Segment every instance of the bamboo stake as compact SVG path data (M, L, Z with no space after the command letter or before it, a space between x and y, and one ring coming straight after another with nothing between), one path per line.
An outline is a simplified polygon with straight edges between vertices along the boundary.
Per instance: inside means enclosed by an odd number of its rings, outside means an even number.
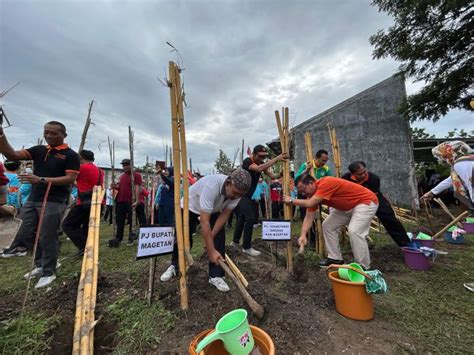
M130 178L132 197L132 207L134 202L138 202L138 197L136 193L135 186L135 180L134 171L135 173L134 164L134 134L131 128L131 126L128 126L129 134L129 142L130 164ZM136 216L135 210L133 207L132 209L131 223L129 229L129 233L133 232L133 227L135 222ZM130 239L130 234L129 237Z
M88 113L83 131L79 147L78 152L81 152L83 150L85 143L89 127L90 127L91 121L91 113L94 101L92 100L89 105Z
M228 265L231 270L235 275L241 282L244 286L245 287L247 288L249 284L245 277L238 268L235 264L226 253L225 256L225 261Z
M179 141L181 164L181 170L183 193L183 227L184 249L187 264L186 262L187 268L193 264L193 259L190 252L189 220L189 183L188 176L187 153L184 118L183 101L183 95L180 76L178 67L175 68L177 72L175 76L176 80L175 90L177 102L177 107L178 123L177 127L179 131Z
M103 190L101 186L95 187L96 191L96 207L94 223L94 267L93 272L92 291L91 304L89 316L90 328L89 340L89 344L90 354L93 354L94 346L94 327L96 323L95 318L95 314L97 290L99 263L100 227L101 205L102 200L103 196Z
M433 239L435 239L441 235L445 232L453 225L459 222L462 218L466 217L469 213L469 211L465 211L457 217L446 225L446 226L433 236Z
M428 207L425 199L421 200L423 201L425 215L426 217L431 230L434 231L433 226L430 215L428 209Z
M446 214L452 218L450 219L455 219L455 218L449 210L448 208L440 198L434 198L434 201L443 209ZM457 223L457 225L459 228L463 228L463 227L462 223Z
M284 148L283 152L289 154L289 111L288 107L284 107L286 108L282 108L283 114L283 134ZM290 164L289 160L283 161L283 191L284 195L290 195L289 187L290 181ZM287 269L289 272L293 272L293 251L292 242L291 240L287 242ZM292 206L288 204L284 204L284 216L285 220L291 221L292 217Z
M115 166L114 168L115 160L115 142L113 141L111 145L110 138L108 135L109 156L110 154L111 170L112 176L111 178L113 183L115 184ZM115 197L115 189L112 189L112 223L113 227L112 232L112 237L115 238L116 234L116 223L115 212L116 208Z
M180 203L180 176L181 169L178 124L179 124L178 107L178 103L177 101L179 96L178 91L182 89L177 84L177 78L179 75L179 71L177 65L173 62L169 62L170 92L171 113L172 135L173 163L175 173L174 186L175 225L176 229L176 236L178 249L180 276L180 303L183 310L188 310L188 295L186 275L186 262L184 253L183 224Z

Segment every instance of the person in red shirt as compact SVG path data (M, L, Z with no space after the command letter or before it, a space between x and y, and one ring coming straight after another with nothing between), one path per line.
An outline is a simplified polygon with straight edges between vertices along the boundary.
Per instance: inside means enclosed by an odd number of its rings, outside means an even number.
M3 216L9 216L13 214L15 209L10 206L6 205L7 201L8 191L6 187L9 181L5 174L5 170L3 165L0 161L0 217Z
M93 151L85 150L79 151L80 161L80 167L78 176L76 182L78 193L76 203L71 209L62 224L63 231L80 251L77 255L82 255L85 249L88 233L88 229L92 195L93 188L97 185L103 185L104 177L104 173L93 163L95 159Z
M136 208L136 214L138 221L140 225L146 225L147 222L146 219L145 209L146 201L149 195L149 191L145 188L145 183L143 182L140 188L139 197L139 202Z
M370 256L366 238L368 236L370 224L378 208L378 200L376 195L365 187L343 179L328 176L317 180L310 175L305 174L298 177L296 184L298 191L305 195L307 199L294 199L289 196L284 196L284 202L307 208L307 213L304 220L300 236L298 240L299 244L303 246L307 244L307 234L310 229L314 219L317 206L323 203L333 208L323 223L323 232L328 258L318 263L322 267L332 264L344 264L339 244L339 233L342 227L347 226L349 236L355 261L360 264L367 270L370 266Z
M118 247L123 239L123 237L126 217L131 221L132 209L137 207L139 201L140 187L142 183L142 175L134 170L134 194L132 194L131 177L131 163L130 159L123 159L121 163L124 172L120 177L118 186L113 185L116 191L117 189L116 202L116 219L117 229L115 239L109 240L109 247ZM129 234L129 239L128 244L133 246L133 239L131 239Z

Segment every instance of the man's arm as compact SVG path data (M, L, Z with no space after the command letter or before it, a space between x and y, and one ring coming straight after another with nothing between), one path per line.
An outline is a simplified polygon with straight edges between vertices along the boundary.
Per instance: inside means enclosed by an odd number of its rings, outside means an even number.
M306 208L313 208L319 205L323 200L324 199L318 196L313 196L309 199L293 199L289 196L284 196L284 202L287 203L291 203L294 205Z
M31 160L31 158L28 153L24 150L16 151L14 149L9 143L6 137L2 128L0 128L0 153L2 153L7 159L12 160Z
M218 232L224 228L225 224L230 216L232 212L232 209L226 208L220 213L212 229L211 234L213 239L215 238Z
M66 176L56 177L44 177L46 183L51 183L51 185L56 186L70 185L74 184L76 180L77 174L76 172L66 172ZM40 177L32 174L18 174L19 179L22 183L37 184L41 183Z
M215 249L214 244L214 240L212 234L210 220L211 214L206 212L200 211L200 217L201 233L203 237L205 244L209 260L213 263L218 264L219 260L224 260L223 256Z
M303 221L300 236L298 240L298 244L301 246L305 246L307 243L307 235L312 226L315 216L316 211L307 211L307 212Z
M282 153L276 157L260 165L253 163L249 166L249 170L255 171L258 172L266 172L267 169L275 164L276 162L289 159L289 154L285 153Z

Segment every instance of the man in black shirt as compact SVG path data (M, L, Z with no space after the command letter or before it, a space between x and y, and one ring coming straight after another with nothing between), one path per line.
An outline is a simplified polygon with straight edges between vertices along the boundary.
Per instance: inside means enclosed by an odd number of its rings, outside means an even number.
M266 148L262 145L255 146L251 157L245 159L242 164L242 168L249 172L252 180L250 189L241 199L238 205L239 215L234 232L233 245L238 248L243 231L243 252L248 255L253 256L259 256L260 252L254 249L251 244L253 227L256 221L251 198L255 191L262 171L272 179L278 179L282 175L273 175L268 169L277 162L288 159L290 155L286 154L281 154L267 162L264 162L268 154Z
M394 212L390 204L383 195L380 190L380 178L376 175L367 171L366 164L362 161L355 161L348 166L349 172L343 175L342 178L364 186L376 194L379 201L379 206L376 215L388 233L399 247L407 246L409 244L410 240L405 229L401 223L396 217Z
M24 276L27 278L41 276L35 288L48 286L56 278L55 274L59 249L58 231L65 206L70 193L70 187L75 181L80 168L79 155L63 143L66 136L66 128L62 123L55 121L50 121L44 125L44 136L47 146L38 145L27 149L15 151L8 142L1 127L0 130L0 150L9 160L32 160L34 168L33 174L18 174L22 183L28 183L32 185L31 193L21 212L22 225L12 245L3 252L2 256L7 258L15 256L25 256L27 250L33 250L36 230L39 220L43 202L48 186L51 185L45 209L35 257L36 268Z

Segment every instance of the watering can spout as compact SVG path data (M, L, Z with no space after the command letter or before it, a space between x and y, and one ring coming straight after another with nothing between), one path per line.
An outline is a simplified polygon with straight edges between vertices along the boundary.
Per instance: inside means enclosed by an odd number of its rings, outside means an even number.
M214 341L217 340L221 339L221 335L219 332L215 331L214 331L199 342L196 347L196 353L198 353L202 351L205 347Z

